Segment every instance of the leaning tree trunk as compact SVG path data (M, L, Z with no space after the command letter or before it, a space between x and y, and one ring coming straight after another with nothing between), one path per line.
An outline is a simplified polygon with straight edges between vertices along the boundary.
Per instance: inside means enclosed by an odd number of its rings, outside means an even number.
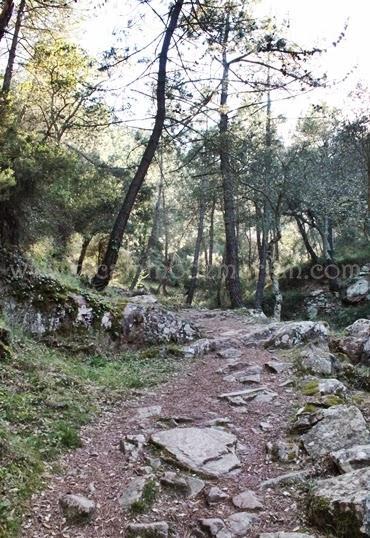
M204 201L204 197L202 195L199 207L199 215L197 236L195 244L193 262L191 272L191 278L187 292L186 305L192 305L196 288L197 282L198 270L200 253L203 235L204 224L205 210L206 210Z
M105 254L104 259L92 281L92 286L98 290L103 290L109 283L111 279L115 265L117 261L123 237L130 215L138 194L144 182L149 167L153 159L161 137L166 113L166 92L167 70L168 53L172 38L178 23L184 0L176 0L171 10L169 18L169 23L165 32L159 59L159 65L156 94L157 106L157 110L153 129L149 140L142 157L135 175L129 187L122 205L115 222L111 233L107 250Z
M18 10L15 25L11 46L9 52L8 60L6 70L4 76L2 88L2 93L4 97L8 94L10 90L16 56L16 53L19 41L19 35L21 27L26 5L26 0L21 0Z
M312 263L314 265L318 263L319 258L312 246L308 237L308 235L303 222L301 220L298 215L293 216L295 219L300 233L307 252L311 259Z
M2 5L0 12L0 41L2 40L5 34L11 18L14 8L14 0L3 0Z
M89 246L93 236L89 235L84 237L83 242L81 248L80 255L77 264L76 273L79 277L81 275L83 267L83 264L86 256L87 250Z
M226 284L229 295L232 308L237 308L243 306L239 272L238 245L236 231L235 185L230 159L229 123L227 109L229 85L229 64L226 49L228 42L230 27L229 15L226 20L224 33L222 58L223 70L221 89L219 130L220 134L219 148L220 158L220 166L222 179L224 210L225 241Z

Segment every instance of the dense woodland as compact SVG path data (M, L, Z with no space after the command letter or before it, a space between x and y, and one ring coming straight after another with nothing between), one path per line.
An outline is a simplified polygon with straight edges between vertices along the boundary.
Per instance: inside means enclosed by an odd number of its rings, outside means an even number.
M367 194L370 175L369 94L365 86L352 89L353 111L337 110L322 102L310 106L287 141L279 128L285 121L275 113L275 99L289 97L326 84L325 72L316 72L312 64L315 57L326 54L326 48L304 48L285 39L285 28L268 17L254 18L253 2L177 2L172 6L160 6L164 14L157 13L161 29L154 43L135 43L133 38L106 52L105 58L92 58L77 45L72 33L80 15L75 2L35 0L3 3L1 18L2 71L1 108L1 202L0 226L2 246L20 249L47 270L70 271L100 290L113 278L115 284L130 288L146 286L162 294L173 294L189 305L195 301L211 305L241 307L246 301L261 310L265 288L272 285L276 295L276 316L280 309L279 274L289 266L306 261L328 264L347 252L367 248L369 239ZM110 89L118 72L129 80L133 62L139 66L140 93L152 98L152 106L144 114L155 122L132 128L124 115L133 105ZM149 2L140 3L140 16L157 9ZM329 47L339 46L345 37L345 30ZM97 15L109 6L91 6Z

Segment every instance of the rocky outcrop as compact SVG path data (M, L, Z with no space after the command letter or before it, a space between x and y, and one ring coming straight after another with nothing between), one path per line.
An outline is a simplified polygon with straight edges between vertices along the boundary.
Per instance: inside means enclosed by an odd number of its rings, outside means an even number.
M308 373L316 375L329 375L333 374L335 370L335 366L337 361L334 355L330 353L328 346L322 345L317 346L315 345L310 345L302 351L300 358L302 369Z
M331 292L323 289L315 289L305 298L304 303L305 310L307 317L311 320L315 320L319 316L325 314L327 315L335 311L336 307L337 309L340 304L340 300Z
M41 336L58 333L64 334L79 333L92 329L105 331L114 336L118 336L120 331L119 314L106 299L90 292L62 284L54 278L36 271L34 267L23 258L13 253L9 254L0 248L0 305L5 317L13 324L20 326L26 331L37 336Z
M345 284L342 296L343 302L350 304L356 304L370 299L370 266L368 265L363 266L358 274L347 282Z
M370 530L370 508L369 497L370 469L362 470L363 469L332 478L318 481L314 486L310 496L309 513L311 522L325 532L331 532L343 538L360 538L369 536Z
M307 433L302 436L302 441L305 449L311 457L315 458L326 455L333 451L348 448L356 444L367 444L370 439L369 433L363 416L356 406L338 405L321 411L321 418Z
M370 319L359 319L345 329L346 336L335 343L337 344L338 350L346 354L355 365L359 363L370 366Z
M154 444L164 449L164 456L181 466L207 477L216 477L226 474L240 466L240 462L235 453L235 448L237 440L235 436L224 431L212 428L201 428L191 427L189 428L175 428L159 432L152 435L151 440Z
M199 332L193 324L185 320L173 313L159 306L151 304L147 305L130 304L125 307L123 314L122 329L124 339L129 343L154 345L172 342L180 344L188 342L200 336Z
M239 336L244 345L262 346L266 348L287 349L309 343L324 343L328 342L329 332L327 325L321 322L305 321L299 322L289 322L273 323L261 328L259 327L253 331L248 331L246 334Z
M370 467L370 444L365 445L355 445L348 449L339 450L331 453L330 456L331 459L336 466L340 472L344 473L349 472L356 470L365 468Z

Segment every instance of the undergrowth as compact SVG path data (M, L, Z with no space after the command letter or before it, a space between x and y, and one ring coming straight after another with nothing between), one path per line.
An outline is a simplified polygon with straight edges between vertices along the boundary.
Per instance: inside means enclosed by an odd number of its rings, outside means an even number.
M77 354L50 348L18 333L13 339L12 357L1 362L0 381L0 537L9 538L17 535L20 525L20 519L28 498L42 484L42 474L63 451L81 446L79 431L81 427L93 419L101 410L127 394L129 389L150 386L165 380L174 369L175 362L159 354L150 353L148 358L144 353L122 352L115 355Z

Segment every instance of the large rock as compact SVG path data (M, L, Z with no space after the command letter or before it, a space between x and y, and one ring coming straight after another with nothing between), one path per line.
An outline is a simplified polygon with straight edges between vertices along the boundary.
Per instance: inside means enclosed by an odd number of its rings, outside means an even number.
M354 278L346 288L344 292L343 300L347 303L352 304L356 304L368 299L367 298L370 291L369 276L364 274L362 276L361 273L358 277Z
M348 391L347 387L341 382L335 378L329 379L323 379L319 380L318 385L318 390L321 395L326 395L333 394L341 396L345 396Z
M183 351L185 358L190 358L201 357L209 352L214 349L212 345L212 341L208 339L204 338L196 341L189 345L183 347Z
M354 364L361 363L366 365L370 365L370 320L366 319L359 319L345 329L346 336L337 343L340 351L344 352Z
M199 330L190 322L185 320L173 313L168 311L161 307L156 305L138 305L129 303L125 308L123 314L123 335L126 341L130 343L141 344L159 344L172 342L181 344L193 340L199 336Z
M144 477L137 477L132 480L124 490L121 495L119 499L119 503L121 507L125 510L129 510L133 508L135 504L140 503L143 499L144 493L146 488L149 483L148 479Z
M307 315L310 320L316 319L319 315L324 314L329 314L333 312L338 306L340 302L338 298L331 292L323 289L317 289L313 291L305 298L304 303L305 310Z
M333 374L334 370L335 358L329 351L328 346L315 346L311 345L303 350L300 358L302 367L306 372L316 375L329 375Z
M217 518L200 519L199 523L201 529L207 531L208 535L214 538L231 538L244 537L256 518L255 515L243 512L233 514L224 520Z
M370 469L362 470L362 469L336 477L319 481L314 486L311 493L309 508L309 514L311 522L325 532L331 531L338 536L345 538L358 538L370 536L370 506L369 497Z
M128 538L168 538L169 534L169 526L167 522L161 521L163 522L145 523L133 523L128 525L125 532L125 536Z
M333 451L350 447L356 444L367 444L369 441L369 435L364 417L356 406L338 405L322 411L322 419L318 422L305 434L302 437L303 444L305 449L312 458L323 456Z
M333 452L330 455L330 457L337 467L342 473L350 472L359 469L370 467L370 444L365 445L356 445L348 449L344 449Z
M275 323L250 331L242 336L241 339L245 345L262 346L266 348L277 348L288 349L297 346L309 343L324 343L328 342L329 332L328 328L323 322L303 321L298 322L287 322Z
M180 465L204 476L213 477L217 477L226 474L240 466L240 462L235 453L235 448L237 440L235 436L224 431L212 428L203 428L190 427L188 428L176 428L159 432L152 435L151 439L153 443L164 449L168 456Z
M259 499L253 491L249 490L245 490L231 499L235 507L245 510L249 510L254 511L263 509L263 505Z
M96 505L94 501L82 495L76 494L66 494L60 498L59 502L62 509L64 515L68 521L75 522L84 522L90 520L94 513L96 509Z

